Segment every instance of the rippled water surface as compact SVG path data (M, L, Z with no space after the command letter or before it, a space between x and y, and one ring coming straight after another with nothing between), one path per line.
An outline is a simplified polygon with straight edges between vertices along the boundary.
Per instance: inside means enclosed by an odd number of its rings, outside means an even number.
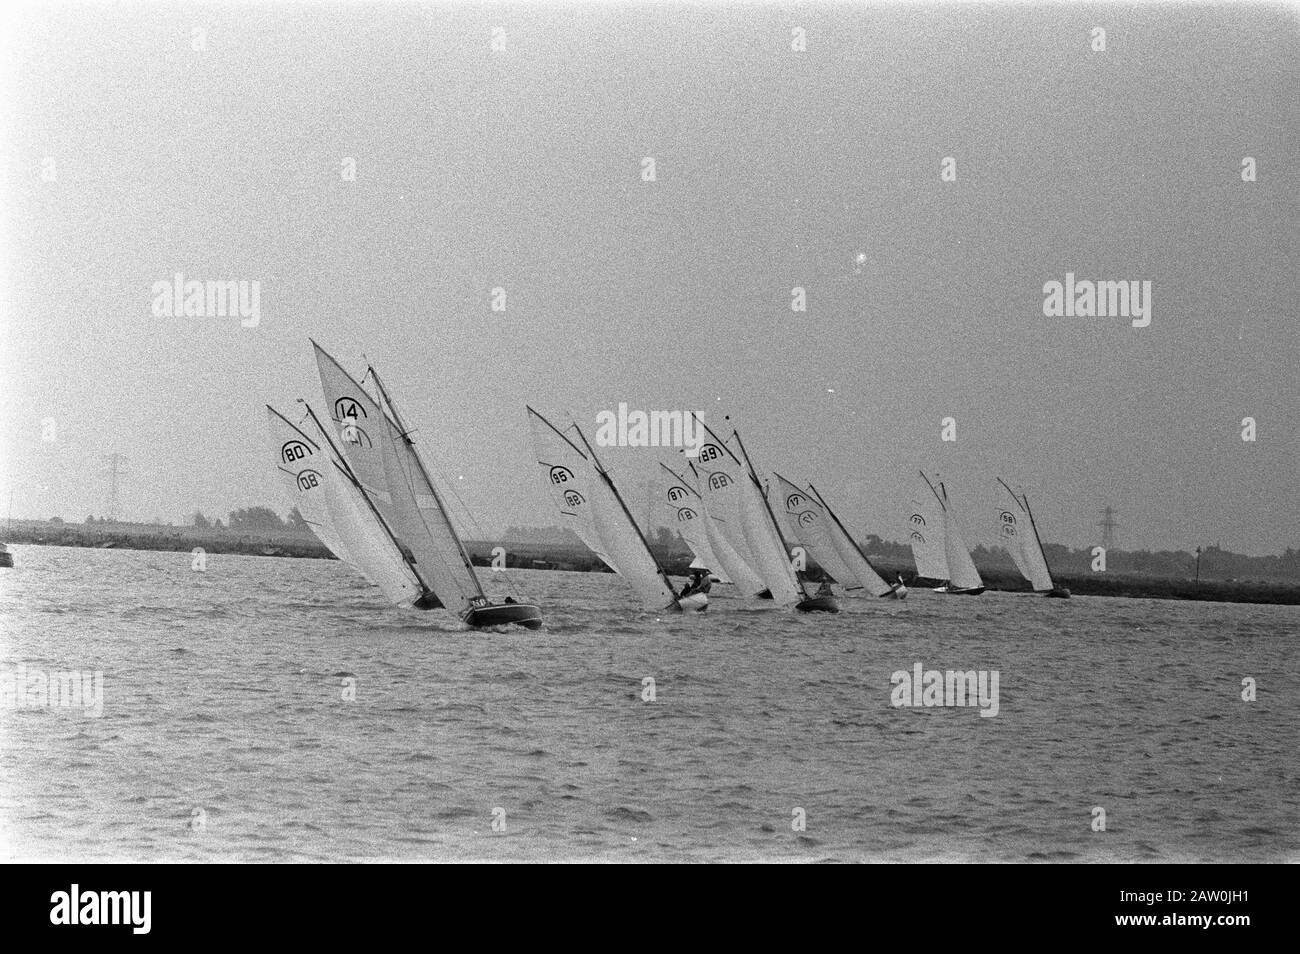
M102 670L103 716L42 707L0 708L0 853L11 858L198 860L1275 860L1300 858L1298 609L1279 607L1086 597L1063 601L994 592L974 600L917 592L902 604L846 599L844 614L805 616L723 596L701 617L662 617L629 609L629 592L616 576L551 572L512 573L521 592L545 605L543 631L467 632L447 614L388 609L369 586L335 562L209 555L205 572L192 571L190 554L18 546L14 570L0 570L0 670ZM975 708L893 708L890 676L919 662L927 668L999 670L1000 712L988 719ZM1245 676L1258 682L1256 702L1241 699ZM1105 808L1106 831L1092 831L1095 807ZM642 701L644 678L654 678L655 701ZM791 829L800 808L807 830Z

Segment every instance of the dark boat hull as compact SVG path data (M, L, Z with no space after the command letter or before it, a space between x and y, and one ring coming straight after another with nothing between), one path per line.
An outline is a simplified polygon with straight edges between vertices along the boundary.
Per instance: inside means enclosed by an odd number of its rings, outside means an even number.
M944 592L950 595L979 596L985 592L986 587L956 588L950 586Z
M12 554L5 552L0 552L0 568L10 568L14 566Z
M806 599L796 604L796 609L801 612L819 612L838 613L840 610L837 599L833 596L815 596Z
M538 605L515 603L507 603L474 607L466 611L462 618L468 625L478 628L506 625L518 625L530 629L539 629L543 622Z
M1064 587L1054 587L1053 589L1043 592L1043 595L1049 598L1057 598L1066 599L1070 598L1071 594L1069 589Z

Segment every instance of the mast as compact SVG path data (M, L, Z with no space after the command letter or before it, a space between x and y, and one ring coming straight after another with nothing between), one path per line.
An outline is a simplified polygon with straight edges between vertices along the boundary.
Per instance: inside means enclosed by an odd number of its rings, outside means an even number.
M762 499L772 525L782 546L788 565L790 558L790 548L781 530L766 494L749 458L738 430L733 428L733 434L744 458L752 480ZM807 600L808 594L798 573L793 573L800 591Z
M526 410L540 420L585 460L587 459L587 455L570 440L568 436L555 427L550 421L530 406L526 405Z
M430 477L420 456L400 416L398 409L384 386L378 373L372 366L368 366L368 371L373 377L384 402L392 414L400 436L409 448L424 479L431 492L452 537L456 543L461 558L477 590L479 597L487 598L475 571L469 554L454 527L442 498Z
M574 422L573 427L591 455L591 459L596 469L613 493L624 513L636 532L640 541L654 563L659 574L673 596L676 604L676 590L659 561L651 549L648 542L619 491L580 428Z
M830 506L824 500L814 486L810 482L809 487L828 514L865 562L877 575L884 579L883 575L871 562L857 542L841 522Z
M406 549L402 546L386 521L376 507L346 460L334 443L328 432L322 425L309 404L302 402L317 428L328 444L334 456L333 462L355 487L386 534L397 550L403 561L415 576L422 589L421 599L427 595L435 596L413 561L408 556ZM292 426L282 415L270 408L275 413Z
M946 511L947 507L945 502L946 490L944 492L944 496L940 496L940 494L923 470L920 472L922 477L925 481L940 503L942 508Z

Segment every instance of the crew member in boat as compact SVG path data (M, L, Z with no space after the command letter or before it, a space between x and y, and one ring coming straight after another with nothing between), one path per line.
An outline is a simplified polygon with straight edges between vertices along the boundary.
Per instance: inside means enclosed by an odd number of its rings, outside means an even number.
M830 582L823 576L820 584L815 594L816 597L830 597L834 595Z
M712 584L708 569L693 568L691 579L687 582L678 598L684 598L698 593L707 594L710 590Z

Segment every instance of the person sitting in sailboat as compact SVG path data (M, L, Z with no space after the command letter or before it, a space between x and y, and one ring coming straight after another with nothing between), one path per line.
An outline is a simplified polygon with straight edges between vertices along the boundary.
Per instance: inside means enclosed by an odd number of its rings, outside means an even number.
M712 582L708 570L700 568L693 568L691 579L687 582L678 597L683 598L699 593L707 594L711 588Z

